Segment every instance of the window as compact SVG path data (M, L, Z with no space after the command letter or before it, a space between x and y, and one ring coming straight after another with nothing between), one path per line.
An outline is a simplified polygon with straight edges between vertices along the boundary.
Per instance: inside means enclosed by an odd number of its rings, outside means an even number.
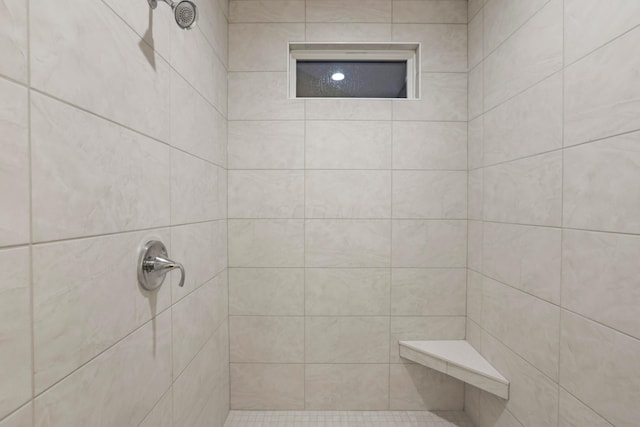
M290 56L289 69L289 97L294 98L370 98L415 99L419 98L419 45L402 43L379 44L307 43L289 43Z

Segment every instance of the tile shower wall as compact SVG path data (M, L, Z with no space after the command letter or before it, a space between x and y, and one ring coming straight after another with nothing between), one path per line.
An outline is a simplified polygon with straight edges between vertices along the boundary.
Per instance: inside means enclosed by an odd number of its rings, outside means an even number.
M397 339L465 338L467 171L467 2L463 0L428 1L356 0L235 0L230 3L229 50L229 264L231 407L239 409L356 409L379 410L462 409L463 385L457 380L400 360ZM422 100L287 100L287 45L288 41L399 41L422 42Z
M0 195L3 201L0 217L0 427L59 426L221 426L228 412L228 315L226 194L227 86L227 26L228 6L225 1L197 1L201 14L198 29L185 33L175 26L169 8L161 5L152 15L145 0L67 0L64 5L44 0L0 0ZM156 294L141 291L135 275L139 247L153 237L168 243L170 256L185 263L188 278L184 288L179 288L174 274Z
M640 371L636 356L640 353L640 267L640 188L640 61L636 51L640 42L640 3L634 0L546 0L532 1L496 0L469 0L469 175L468 338L511 382L511 395L508 403L468 386L465 409L479 426L637 426L640 419Z

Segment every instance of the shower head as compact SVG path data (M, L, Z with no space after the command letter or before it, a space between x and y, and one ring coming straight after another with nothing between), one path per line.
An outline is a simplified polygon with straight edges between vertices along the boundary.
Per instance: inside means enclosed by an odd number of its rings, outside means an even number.
M188 30L194 28L196 24L198 16L198 11L196 5L192 2L188 0L184 0L179 2L172 5L176 22L181 29Z
M186 0L175 2L172 0L160 0L170 5L174 13L175 20L179 27L185 30L189 30L195 27L198 17L198 10L196 5L192 1ZM149 5L154 10L157 6L158 0L148 0Z

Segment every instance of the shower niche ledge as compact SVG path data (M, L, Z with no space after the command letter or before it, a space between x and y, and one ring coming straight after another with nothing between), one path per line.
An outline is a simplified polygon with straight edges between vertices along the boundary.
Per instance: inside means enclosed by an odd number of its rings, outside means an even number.
M400 356L404 358L448 375L505 399L509 398L509 381L503 376L465 340L430 340L426 341L400 341Z

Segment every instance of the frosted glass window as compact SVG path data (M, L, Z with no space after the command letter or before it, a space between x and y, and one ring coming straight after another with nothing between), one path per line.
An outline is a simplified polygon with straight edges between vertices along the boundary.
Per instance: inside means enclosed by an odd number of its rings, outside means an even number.
M296 96L306 98L322 97L331 98L407 98L407 61L316 61L298 60L296 64Z
M385 99L408 100L420 99L420 43L393 42L389 43L335 43L313 42L303 43L289 42L288 93L289 99L306 98Z

